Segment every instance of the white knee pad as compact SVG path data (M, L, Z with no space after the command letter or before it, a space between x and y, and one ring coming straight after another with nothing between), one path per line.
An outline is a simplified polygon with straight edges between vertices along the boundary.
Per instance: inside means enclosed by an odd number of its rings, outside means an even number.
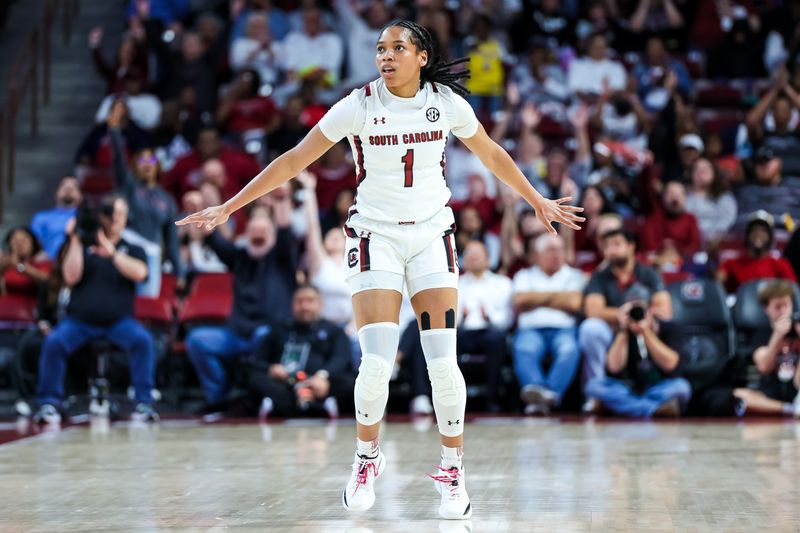
M362 355L354 390L354 397L357 421L364 425L372 425L380 421L384 413L388 398L388 386L396 356L399 342L399 327L397 323L385 322L365 325L358 332Z
M455 437L463 434L466 403L466 387L464 379L457 363L456 340L456 330L451 328L420 331L421 342L427 364L428 372L432 387L434 408L440 433L448 437Z

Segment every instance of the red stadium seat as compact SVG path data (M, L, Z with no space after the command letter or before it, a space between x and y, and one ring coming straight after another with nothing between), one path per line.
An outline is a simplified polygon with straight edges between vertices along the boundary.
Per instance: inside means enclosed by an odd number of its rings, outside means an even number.
M686 281L690 279L694 276L689 272L663 272L662 276L664 283L668 285L674 282Z
M544 138L561 138L568 137L570 133L566 126L562 123L554 120L546 115L544 115L541 120L540 124L537 128L537 132Z
M190 293L190 296L201 295L232 294L232 289L233 279L231 273L207 273L197 275L194 279Z
M230 314L232 307L232 296L230 292L226 293L219 293L189 295L179 315L179 321L184 325L188 325L199 322L224 322Z
M28 296L16 295L8 295L0 297L0 323L4 329L13 329L34 324L36 321L35 314L35 310L37 306L37 299Z
M696 89L695 104L700 107L737 107L742 104L743 94L742 90L735 86L734 82L715 82L708 80L698 80L696 84Z
M161 326L168 326L172 323L173 317L173 313L170 300L161 298L137 297L135 301L135 317L140 321L147 324Z
M81 188L84 194L92 196L101 196L112 192L114 188L114 183L112 175L107 170L95 169L83 177L81 181Z
M724 132L733 130L744 121L744 113L739 109L699 109L697 112L697 119L701 129L707 133L715 133L719 134Z

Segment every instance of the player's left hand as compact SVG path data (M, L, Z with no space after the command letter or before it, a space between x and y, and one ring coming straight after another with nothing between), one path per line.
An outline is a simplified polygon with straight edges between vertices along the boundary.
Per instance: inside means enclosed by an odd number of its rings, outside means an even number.
M548 232L555 235L557 231L552 224L557 222L575 230L580 230L579 222L585 221L585 217L574 214L584 211L583 207L569 205L565 205L573 199L570 195L556 200L551 200L546 198L542 198L538 205L534 205L535 213L538 220L544 225Z

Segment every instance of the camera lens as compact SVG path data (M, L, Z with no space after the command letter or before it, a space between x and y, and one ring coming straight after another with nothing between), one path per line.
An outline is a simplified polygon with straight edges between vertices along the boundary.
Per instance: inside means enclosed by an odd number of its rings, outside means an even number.
M643 320L645 317L645 308L639 305L631 307L629 314L629 318L632 320L637 322Z

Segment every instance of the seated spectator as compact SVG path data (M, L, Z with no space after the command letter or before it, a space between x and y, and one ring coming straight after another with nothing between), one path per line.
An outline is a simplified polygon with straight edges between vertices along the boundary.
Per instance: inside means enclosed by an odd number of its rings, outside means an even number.
M294 147L307 135L311 128L304 121L304 114L305 103L303 99L300 95L294 95L287 100L286 104L283 108L279 126L268 138L268 149L269 147L268 159L272 160Z
M347 49L347 79L342 82L343 87L359 87L374 79L375 75L374 66L374 47L380 37L381 29L390 21L391 13L388 3L381 1L371 2L361 5L362 9L361 14L355 10L356 4L348 0L334 0L333 5L336 14L342 26L346 29Z
M350 146L345 142L340 142L333 146L317 161L309 169L317 178L316 192L318 205L321 212L324 213L333 208L337 196L344 190L353 190L356 179L353 162L350 157Z
M206 235L203 229L193 225L188 225L177 228L181 241L181 253L183 262L186 266L187 277L199 273L226 272L227 268L206 242ZM198 191L190 191L183 196L182 203L183 213L189 214L198 212L212 205L219 205L219 203L208 203L204 198L202 193ZM226 226L219 226L218 232L224 233Z
M216 105L216 68L213 51L196 31L185 31L179 35L179 47L174 47L163 39L163 25L151 17L143 21L147 37L148 49L156 56L159 71L157 93L163 100L171 100L179 97L184 88L190 87L195 90L197 110L201 113L213 113Z
M593 254L599 260L600 254L598 246L601 234L599 230L603 215L611 214L616 217L603 192L598 186L590 185L583 190L580 204L584 209L586 221L580 231L564 231L565 237L573 242L573 253L567 252L567 256L576 257L581 254ZM620 217L620 227L622 222Z
M511 73L511 84L515 85L520 95L525 101L533 104L544 114L559 122L563 122L566 116L566 110L565 106L568 102L570 94L566 84L566 77L560 65L554 61L550 49L544 42L535 40L528 47L527 61L516 64Z
M740 402L737 414L773 414L800 417L800 397L797 392L800 387L800 325L793 317L794 286L786 280L768 282L759 292L759 300L769 320L771 330L768 343L757 348L752 357L760 377L758 389L742 388L734 389L733 394Z
M337 34L323 30L321 11L314 7L308 7L303 10L303 26L302 31L292 31L286 37L283 43L283 66L291 80L297 80L310 79L321 86L332 87L337 83L343 59L343 48L341 39ZM319 50L324 50L325 54L320 54Z
M641 251L654 254L658 258L657 262L661 264L663 260L669 258L676 270L680 270L683 261L690 260L694 253L700 251L701 245L700 233L697 221L694 216L686 211L686 187L682 182L671 181L664 186L661 196L661 202L654 207L653 213L646 217L640 232L640 247Z
M648 302L644 300L626 302L618 311L618 330L608 351L606 367L610 376L593 378L586 385L586 395L596 399L615 414L634 417L679 416L686 408L691 397L691 385L683 378L672 375L679 363L679 354L664 343L658 336L658 326L652 312L647 309Z
M338 417L340 406L352 409L355 375L348 337L341 328L321 317L322 301L319 291L312 286L304 285L294 291L290 320L283 320L272 328L268 335L260 340L255 348L247 379L248 389L261 400L259 417L263 419L272 414L283 417L290 417L322 407L331 419Z
M65 239L65 229L68 221L75 216L76 210L82 199L82 194L78 180L72 176L65 176L60 181L56 191L55 200L55 207L35 213L31 223L31 230L42 245L43 250L51 260L55 260Z
M125 240L142 248L147 256L149 275L146 282L140 286L138 290L140 295L154 297L160 293L162 265L162 257L167 256L182 287L185 281L185 269L180 257L180 253L177 229L174 223L177 215L177 208L173 199L158 183L159 171L158 161L151 149L145 148L135 153L133 168L128 167L123 151L123 143L120 131L120 116L116 113L112 113L107 120L112 143L115 183L116 191L125 197L129 207L128 227L125 231Z
M136 68L131 68L123 79L123 91L106 96L101 103L95 116L95 123L103 123L108 119L112 105L117 99L122 98L125 102L129 112L129 117L140 127L145 130L154 130L161 122L162 106L160 100L155 95L144 92L145 82Z
M754 167L751 181L738 188L736 194L738 205L738 223L740 227L750 214L760 209L766 210L778 221L779 227L785 227L785 221L784 216L788 214L793 220L800 220L800 203L797 199L796 191L800 189L800 174L796 177L786 175L783 170L783 161L772 148L763 146L756 151L753 159Z
M505 89L505 78L504 63L507 53L501 42L492 34L494 30L492 20L488 15L476 13L471 21L472 31L464 40L464 46L467 51L466 56L469 60L468 65L471 75L464 85L470 92L468 100L478 116L490 116L500 110Z
M694 216L698 224L702 241L706 245L718 243L729 231L735 223L737 214L737 203L733 194L727 190L727 184L719 169L706 158L700 158L691 166L690 173L691 179L685 205L686 211Z
M606 354L614 339L615 331L620 329L620 308L635 295L645 293L650 295L649 312L660 320L669 320L672 315L671 300L659 273L635 260L635 236L620 229L607 232L600 237L605 266L601 266L592 275L584 291L583 313L586 318L581 324L578 331L579 345L584 356L583 371L584 392L587 398L584 412L596 412L598 407L597 398L588 391L585 385L597 378L602 384L605 374Z
M76 153L75 164L91 167L110 168L113 163L113 159L110 136L107 123L103 122L93 126L81 143ZM124 141L124 147L127 159L129 155L149 146L149 138L146 132L130 119L128 109L124 99L117 98L113 103L109 113L119 117L119 129Z
M588 39L586 55L572 62L569 69L567 83L570 91L582 98L597 96L607 91L616 91L625 89L626 83L626 73L623 65L617 61L608 58L608 51L607 38L599 32Z
M494 270L499 266L501 249L501 242L498 236L487 231L477 209L471 206L466 206L458 214L455 237L456 248L459 262L461 262L467 245L470 241L477 240L485 244L489 257L490 269Z
M291 312L291 297L295 284L297 264L293 240L290 228L291 198L282 190L283 196L274 201L275 222L262 214L253 215L248 222L245 245L240 248L220 235L217 230L207 237L207 243L233 274L233 307L226 326L203 326L192 329L186 337L187 355L194 366L205 392L207 414L211 420L226 409L229 385L223 360L240 363L241 357L251 352L258 340L269 332L270 325L278 323Z
M335 197L333 207L327 211L321 220L321 231L323 235L328 233L332 229L341 229L348 217L350 208L353 206L355 199L355 189L342 189Z
M123 198L112 196L103 201L99 215L80 215L79 220L89 216L98 216L100 228L95 235L79 235L79 231L92 227L91 223L82 228L83 220L67 227L67 248L62 264L64 284L70 288L70 299L66 316L44 340L39 365L39 376L36 395L40 407L33 419L36 423L58 424L61 419L59 409L62 400L67 358L89 341L103 338L127 351L130 357L131 382L134 387L136 406L131 418L146 421L158 421L158 416L153 407L152 389L154 388L156 356L152 336L142 325L133 318L136 284L144 281L148 275L146 257L142 249L125 241L121 236L127 223L128 207Z
M258 94L261 83L258 73L253 70L245 70L234 80L219 106L216 114L217 124L225 124L225 131L235 135L238 143L243 143L253 138L260 139L269 134L279 126L280 120L279 112L271 98ZM252 133L257 133L257 137L253 137Z
M729 293L734 293L743 284L754 279L769 278L784 279L796 281L796 276L790 264L786 259L773 257L771 253L774 237L774 218L763 209L750 214L745 230L745 244L746 250L743 256L727 260L722 263L716 275L718 281L723 284Z
M636 82L638 95L647 111L656 112L664 109L670 100L670 92L666 87L669 75L674 76L677 90L683 95L691 95L692 81L686 68L682 62L671 58L666 50L663 39L659 37L651 37L647 40L644 61L633 68L632 74Z
M163 184L165 189L172 193L176 200L180 199L185 192L198 188L203 180L202 167L205 162L211 159L219 159L224 166L227 179L221 192L224 202L234 195L259 172L259 168L255 160L243 152L221 144L218 131L214 128L204 128L199 134L194 149L188 154L178 159L171 171L166 175Z
M721 77L728 78L750 78L763 76L761 23L756 13L748 14L748 9L734 2L719 2L718 7L726 7L731 11L720 14L724 38L716 50L709 54L708 72L710 77L715 78Z
M604 91L594 107L591 120L594 127L606 142L618 143L628 150L633 151L642 151L647 148L648 116L637 95L632 91L621 90L616 92Z
M304 197L303 207L307 224L306 241L306 260L310 284L316 288L322 299L321 317L345 330L351 338L357 338L357 331L355 327L350 286L346 279L347 268L343 259L345 255L345 237L340 228L332 228L323 235L320 228L319 211L316 200L315 186L318 182L316 176L308 172L301 172L297 179L303 187Z
M684 20L682 15L674 0L663 0L659 1L645 0L639 0L638 5L630 18L627 22L628 30L635 34L662 35L673 35L680 29L684 27Z
M513 303L518 315L517 323L518 329L514 340L513 357L517 378L521 387L521 398L526 403L525 414L548 414L552 408L559 406L576 373L580 359L580 354L577 342L576 315L580 311L585 280L581 272L565 264L565 245L561 237L544 234L535 241L536 266L521 270L513 278ZM544 369L545 359L548 355L553 358L547 373Z
M0 295L24 295L36 297L40 286L47 280L50 269L50 263L42 252L41 245L29 228L20 226L9 230L4 241L4 246L0 253Z
M512 44L512 52L516 54L524 52L532 35L541 35L551 49L557 49L572 44L574 37L575 22L566 9L561 0L546 0L537 3L531 2L523 2L522 7L511 22L508 28L509 37Z
M477 353L485 355L487 360L487 403L489 412L500 412L500 407L497 395L501 369L507 355L506 336L513 319L511 304L511 281L505 276L493 273L488 269L489 263L486 247L479 241L471 241L465 246L463 266L464 273L459 279L458 319L459 324L457 340L458 354Z
M266 14L260 13L252 13L247 19L243 36L234 39L231 44L229 61L231 68L237 71L251 70L257 72L260 83L276 86L280 78L280 56L282 48L279 43L275 43L269 29L269 20Z
M117 93L124 92L132 73L139 78L143 84L147 79L147 51L144 42L144 34L137 25L123 36L115 56L114 64L109 64L103 54L101 48L104 31L102 27L94 27L89 34L89 46L94 64L97 71L106 83L106 94L111 95Z

